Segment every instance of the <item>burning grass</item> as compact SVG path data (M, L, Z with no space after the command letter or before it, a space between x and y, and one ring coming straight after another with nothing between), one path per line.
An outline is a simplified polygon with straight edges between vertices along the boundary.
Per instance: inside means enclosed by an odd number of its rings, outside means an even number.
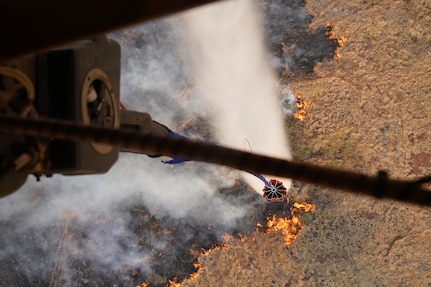
M294 202L290 210L290 217L278 217L275 215L269 218L267 222L268 232L279 232L283 235L286 246L290 245L294 242L300 231L304 225L299 219L298 214L305 212L311 212L314 207L312 204L304 203L300 203Z
M198 272L201 267L200 263L199 262L195 262L193 265L197 270L197 271L190 274L189 278L190 280L194 280L198 278L199 276L199 272ZM177 287L181 286L181 283L176 280L169 280L169 285L165 285L168 287Z
M295 93L294 96L297 100L296 106L297 108L297 112L294 113L293 116L296 119L300 121L302 121L304 120L307 113L307 111L308 107L309 109L310 103L304 100L299 94Z
M337 46L334 51L334 59L338 59L341 57L339 52L338 48L343 47L346 40L347 39L343 36L337 36L334 32L335 25L327 21L325 27L325 35L328 40L333 40L337 42Z

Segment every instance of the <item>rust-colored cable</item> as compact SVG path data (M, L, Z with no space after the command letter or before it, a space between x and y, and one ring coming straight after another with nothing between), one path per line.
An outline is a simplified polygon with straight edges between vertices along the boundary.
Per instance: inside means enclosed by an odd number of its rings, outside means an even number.
M354 172L318 166L255 154L202 142L170 137L161 137L116 129L82 125L72 122L43 119L29 119L7 116L0 116L0 132L6 133L23 134L42 138L54 137L65 140L84 141L92 141L110 144L129 150L150 154L161 154L169 156L176 156L193 160L223 165L246 171L290 178L300 181L378 197L394 199L418 204L431 206L431 192L421 187L422 181L412 182L390 179L385 172L380 172L377 176L373 177Z
M124 104L120 101L119 105L122 110L127 110L127 109Z

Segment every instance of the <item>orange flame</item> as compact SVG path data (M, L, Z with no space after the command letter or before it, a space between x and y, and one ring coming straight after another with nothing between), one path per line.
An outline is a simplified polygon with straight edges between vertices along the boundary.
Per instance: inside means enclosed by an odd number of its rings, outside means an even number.
M180 287L181 285L181 283L179 283L174 280L169 280L169 285L166 286L171 287Z
M199 275L198 271L195 272L190 274L190 278L191 280L195 280ZM201 264L198 262L196 262L193 264L195 268L199 270L201 268Z
M302 121L304 120L307 113L307 109L309 108L310 104L309 102L303 100L301 96L295 92L294 97L298 100L296 104L298 111L293 114L294 118L299 120Z
M333 31L335 27L335 25L331 23L328 20L325 25L326 29L325 34L326 38L330 40L336 40L337 38L334 32Z
M268 219L268 220L267 224L271 231L272 230L277 231L281 231L282 234L284 238L285 244L287 246L292 244L296 238L298 234L300 229L304 226L301 222L300 224L299 218L295 216L290 219L286 218L279 218L274 215L272 219Z
M287 246L292 244L295 240L300 231L304 225L299 219L296 213L303 212L311 212L314 207L312 204L304 203L294 203L291 212L291 218L280 218L274 215L273 217L268 219L267 225L270 231L281 231L284 238L285 244Z
M190 274L189 278L190 280L194 280L199 277L199 272L198 274L200 267L201 269L201 264L198 262L196 262L193 264L196 269L198 269L199 270L195 272ZM166 287L180 287L181 285L181 283L176 281L176 279L172 280L169 280L169 285L166 285ZM147 286L142 286L145 287L149 287ZM141 286L136 286L139 287Z
M338 47L343 47L346 41L346 38L343 36L342 36L337 39Z
M327 39L337 41L337 47L334 52L334 59L338 59L341 57L338 49L339 47L343 47L346 41L346 38L343 36L337 36L333 31L335 27L336 26L328 21L327 21L325 26L326 28L325 35Z
M192 273L190 274L190 278L191 280L195 280L199 275L199 273L197 272Z
M293 205L294 208L299 209L303 209L305 213L306 212L311 212L313 210L314 206L313 204L303 203L296 203L296 201Z

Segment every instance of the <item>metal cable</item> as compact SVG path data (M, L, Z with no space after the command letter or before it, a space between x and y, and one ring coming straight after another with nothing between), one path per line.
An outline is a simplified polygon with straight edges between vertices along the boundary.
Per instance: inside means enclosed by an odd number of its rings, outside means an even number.
M176 156L196 161L200 161L227 166L254 173L259 173L290 178L300 181L373 196L380 198L394 199L417 204L431 206L431 192L421 187L422 180L412 182L389 179L386 172L381 171L374 177L354 172L318 166L297 162L284 160L237 150L203 142L194 141L182 138L162 137L117 129L83 125L72 122L44 119L29 119L0 115L0 132L26 135L44 138L54 137L60 139L78 141L91 141L114 145L120 148L148 154L161 154L173 157Z

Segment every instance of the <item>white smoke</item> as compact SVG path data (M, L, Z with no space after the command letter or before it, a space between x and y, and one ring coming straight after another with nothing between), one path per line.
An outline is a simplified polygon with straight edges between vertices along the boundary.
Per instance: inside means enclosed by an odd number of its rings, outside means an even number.
M236 0L217 3L193 10L183 16L188 37L191 58L193 63L194 75L199 91L214 119L219 142L225 145L244 150L244 141L250 143L253 152L284 158L291 159L291 154L283 123L283 114L280 108L280 101L277 94L277 82L273 71L269 64L271 59L265 48L263 40L263 32L260 16L254 2L246 0ZM257 190L261 190L263 185L259 180L249 174L245 174L249 183ZM288 189L291 183L290 179L282 179Z
M294 110L296 109L295 106L298 101L298 99L294 97L294 92L287 86L281 86L280 89L279 95L280 101L280 105L283 112L286 116L290 116L292 115Z
M146 206L155 217L163 221L166 217L185 220L197 229L212 226L211 232L220 239L223 235L236 227L241 219L251 212L251 206L241 205L230 200L218 192L219 187L232 185L234 177L217 167L206 166L202 163L192 163L174 167L162 164L143 155L124 154L107 174L87 176L67 177L56 175L39 183L31 176L21 190L0 200L0 214L3 234L1 242L4 246L0 251L0 261L6 263L19 254L25 254L30 258L20 261L21 276L34 280L45 275L39 271L52 272L58 268L65 286L70 284L78 274L71 262L86 260L106 268L105 274L113 280L129 267L138 270L142 274L151 274L153 266L157 262L158 254L163 251L167 243L166 239L159 235L147 238L143 247L137 244L141 239L131 227L131 222L135 222L129 211L136 206ZM184 230L176 241L187 240L193 235ZM150 226L142 220L144 226ZM203 228L202 233L209 232Z

